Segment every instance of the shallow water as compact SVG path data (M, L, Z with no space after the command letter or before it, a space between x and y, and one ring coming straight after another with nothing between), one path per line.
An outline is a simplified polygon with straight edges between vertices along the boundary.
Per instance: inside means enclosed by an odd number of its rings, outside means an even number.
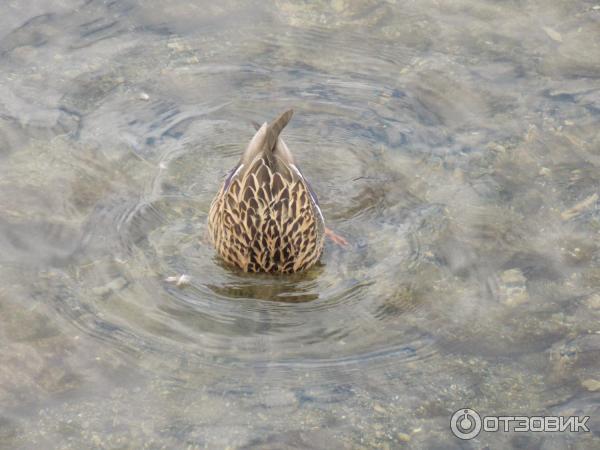
M240 2L35 0L3 2L0 9L0 448L41 448L598 448L600 415L600 3L592 1L426 1ZM254 132L250 120L267 121L291 105L297 113L283 135L319 196L328 225L351 242L346 249L328 243L319 266L294 276L245 275L223 266L206 240L206 217L214 192ZM473 441L460 441L449 432L450 415L467 406L485 415L589 415L590 433L482 433ZM186 274L191 283L178 287L164 280Z

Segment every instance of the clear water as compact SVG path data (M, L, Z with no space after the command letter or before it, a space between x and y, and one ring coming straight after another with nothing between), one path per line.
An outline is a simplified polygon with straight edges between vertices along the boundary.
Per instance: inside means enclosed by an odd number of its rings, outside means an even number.
M334 1L330 2L148 1L4 0L0 6L0 448L351 448L599 448L600 406L600 3L593 1ZM222 178L253 134L250 120L266 121L290 106L297 112L283 136L319 195L328 225L351 242L347 249L328 243L320 265L307 273L287 277L243 275L222 265L205 239L207 210ZM450 415L465 406L487 415L590 415L590 434L484 433L473 441L460 441L449 433ZM185 274L191 283L178 287L164 279Z

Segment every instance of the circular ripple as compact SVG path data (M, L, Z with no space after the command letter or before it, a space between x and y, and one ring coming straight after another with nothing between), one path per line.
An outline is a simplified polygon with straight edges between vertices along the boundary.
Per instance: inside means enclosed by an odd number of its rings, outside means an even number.
M447 243L457 241L446 208L422 199L423 187L415 184L414 176L420 169L421 159L411 154L433 139L442 143L447 137L430 123L446 119L436 112L440 104L448 108L439 90L425 92L425 82L414 79L410 90L392 86L388 76L370 77L363 66L343 79L332 76L325 61L293 70L279 67L276 74L261 67L264 52L250 64L226 65L214 62L193 63L196 43L177 41L167 47L187 49L171 58L169 66L183 77L192 76L208 82L205 95L218 84L235 85L239 98L234 107L222 99L197 102L199 91L186 103L176 79L141 103L136 92L103 91L103 106L87 114L80 131L84 140L95 138L85 119L116 129L113 160L120 161L116 178L108 181L86 222L76 257L77 270L63 279L70 300L58 302L61 311L82 330L127 353L141 351L175 363L185 362L187 368L211 366L242 373L247 369L271 374L317 372L325 378L337 376L339 369L358 370L368 366L393 370L430 364L440 353L439 338L466 324L470 314L453 310L460 287L479 286L480 281L468 273L455 273ZM347 238L351 245L345 249L328 242L320 263L308 272L289 276L245 274L223 265L206 239L206 214L224 173L234 165L253 132L250 120L265 121L290 104L299 110L283 136L319 195L328 226ZM302 44L327 31L317 28L306 34L295 30L280 38ZM384 74L401 63L390 56L372 61L372 67ZM368 50L368 42L358 42L342 58L352 70L352 59ZM272 81L275 74L282 94L274 101L261 86ZM179 287L165 280L185 274L190 283ZM75 169L88 174L90 161L77 161ZM295 68L294 55L275 55ZM395 54L408 65L412 54ZM79 91L67 97L77 107ZM179 98L179 102L163 100L168 96Z

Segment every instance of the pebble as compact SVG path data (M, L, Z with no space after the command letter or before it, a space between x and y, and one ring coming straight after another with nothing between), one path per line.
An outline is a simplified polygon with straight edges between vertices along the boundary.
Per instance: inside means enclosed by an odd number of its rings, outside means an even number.
M587 305L588 305L590 309L600 309L600 294L597 294L593 295L587 299Z
M584 387L588 390L593 392L598 391L600 390L600 380L590 379L586 379L586 380L582 382L583 387Z
M179 40L174 40L172 41L167 43L167 47L178 52L182 52L186 50L187 48L185 44Z
M145 92L143 92L139 94L139 99L144 101L148 101L150 98L150 96Z
M551 170L550 169L546 167L542 167L539 172L539 175L546 176L547 176L551 174Z
M190 284L191 278L189 275L183 274L179 276L171 276L166 278L165 281L169 283L174 284L178 287L182 287Z
M408 434L400 432L398 432L397 435L397 439L401 442L406 442L406 443L410 442L411 438L412 437Z
M527 279L519 268L515 268L504 271L500 276L501 283L499 289L501 302L507 305L513 306L521 304L529 300L529 296L527 291L526 284Z
M543 29L549 37L553 40L557 42L562 42L562 37L560 33L553 29L549 27L542 27Z
M386 414L387 412L381 405L377 404L376 403L373 407L373 409L377 412L382 414Z

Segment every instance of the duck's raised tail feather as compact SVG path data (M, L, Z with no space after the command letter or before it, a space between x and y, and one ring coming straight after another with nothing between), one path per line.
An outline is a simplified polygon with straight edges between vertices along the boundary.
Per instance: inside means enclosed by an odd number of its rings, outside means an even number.
M291 109L284 112L269 124L265 122L262 126L257 123L253 122L254 127L257 129L256 133L241 157L240 164L243 164L246 168L254 161L256 157L261 157L265 159L270 167L274 169L278 164L274 155L282 159L288 164L293 163L293 158L290 151L282 140L280 134L290 120L293 115L293 110Z
M289 109L283 113L276 119L269 124L267 128L267 150L273 151L277 143L278 138L281 132L289 122L293 115L293 109Z

